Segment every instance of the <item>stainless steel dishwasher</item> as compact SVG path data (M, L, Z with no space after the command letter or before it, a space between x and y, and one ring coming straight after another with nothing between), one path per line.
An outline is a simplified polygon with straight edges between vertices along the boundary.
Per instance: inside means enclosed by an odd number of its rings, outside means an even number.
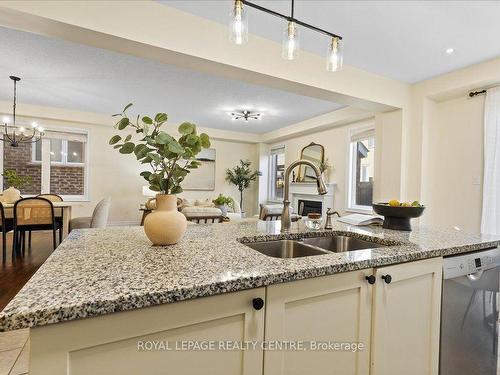
M473 253L445 258L443 268L442 310L441 320L440 359L440 375L495 375L500 374L498 363L498 299L500 288L500 248L494 248Z

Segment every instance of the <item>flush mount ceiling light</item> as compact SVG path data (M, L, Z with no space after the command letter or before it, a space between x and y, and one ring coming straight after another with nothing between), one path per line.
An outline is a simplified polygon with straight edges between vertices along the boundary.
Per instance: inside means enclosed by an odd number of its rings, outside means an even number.
M259 113L251 112L247 110L242 110L244 111L235 112L231 112L230 115L231 115L233 120L238 120L242 119L246 121L249 121L249 119L256 120L260 120L262 115L263 114Z
M11 147L18 147L20 143L34 143L39 141L44 134L44 129L35 122L32 123L32 129L28 131L25 127L21 126L19 128L16 124L16 112L17 84L21 79L15 76L8 77L14 82L13 109L12 124L10 124L10 120L8 117L4 117L3 121L4 123L4 134L0 136L0 140L6 143L10 143Z
M245 0L235 0L233 9L231 13L230 25L229 29L230 33L230 40L234 43L238 45L244 44L248 39L248 21L244 5L286 20L287 24L284 33L282 45L282 57L287 60L293 60L298 57L299 49L299 26L327 35L330 39L328 45L326 60L326 69L333 72L340 70L343 64L343 46L342 37L333 33L301 21L294 17L294 9L295 1L291 0L291 10L290 15L285 15L263 7Z

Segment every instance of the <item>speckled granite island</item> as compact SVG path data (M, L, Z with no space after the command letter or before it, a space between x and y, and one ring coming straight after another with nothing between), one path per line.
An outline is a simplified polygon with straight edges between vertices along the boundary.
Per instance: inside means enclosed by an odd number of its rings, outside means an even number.
M339 285L354 285L343 289L346 314L356 313L356 335L341 337L354 341L364 341L367 347L375 334L365 327L376 305L378 283L372 287L364 278L391 268L396 276L401 263L432 265L430 293L436 309L436 286L441 276L440 263L430 263L444 256L498 246L500 238L465 234L455 230L441 231L420 227L410 233L387 230L377 227L354 227L335 222L333 231L308 231L301 222L293 224L292 233L280 234L279 222L258 222L189 226L186 234L179 244L169 247L152 247L140 227L128 227L75 231L63 242L18 294L0 314L0 331L32 327L32 375L45 374L151 373L168 363L171 369L184 369L186 352L149 350L141 351L137 344L141 340L166 339L220 339L220 332L226 340L264 341L264 320L266 327L265 341L273 335L273 327L288 319L271 314L276 303L290 293L327 289L311 298L311 303L318 303L317 298L327 295L338 297L339 293L334 293ZM261 254L243 243L274 239L330 236L334 234L353 236L386 245L380 248L289 259L274 258ZM197 352L197 365L211 369L208 373L225 373L263 374L262 349L249 351L211 350ZM368 371L370 355L365 353L346 363ZM290 373L266 369L285 368L278 363L264 363L264 373ZM259 298L267 303L264 309L252 308L252 301ZM347 324L342 311L337 311L337 321ZM117 354L121 359L130 356L134 361L117 361ZM212 365L222 360L226 367ZM201 336L191 333L202 332Z

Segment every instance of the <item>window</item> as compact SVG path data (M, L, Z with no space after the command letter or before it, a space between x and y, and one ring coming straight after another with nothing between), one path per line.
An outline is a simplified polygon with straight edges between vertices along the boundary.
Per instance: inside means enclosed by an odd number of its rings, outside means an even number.
M373 128L368 129L357 130L350 134L350 160L348 200L348 208L354 210L371 210L371 206L373 202L373 192L374 170L375 161L374 157L375 149L375 132Z
M49 139L50 143L50 161L52 165L57 164L65 164L69 165L74 164L82 164L85 160L85 142L63 139ZM42 162L42 148L43 142L38 142L33 144L32 149L32 162Z
M277 201L283 199L284 174L285 166L285 150L284 145L276 148L271 149L270 162L270 190L269 199Z
M66 200L82 200L87 198L87 174L88 170L87 161L87 132L59 131L46 130L45 135L41 140L35 143L24 143L15 148L4 143L3 152L3 169L12 169L22 176L27 176L31 178L30 182L20 189L23 196L32 195L37 195L41 193L49 193L61 195ZM9 187L4 179L3 184L5 188Z

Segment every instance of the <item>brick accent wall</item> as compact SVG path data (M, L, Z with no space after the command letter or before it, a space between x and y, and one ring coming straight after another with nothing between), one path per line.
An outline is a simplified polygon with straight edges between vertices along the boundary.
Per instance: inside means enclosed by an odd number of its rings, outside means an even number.
M32 177L32 182L20 191L23 194L39 194L41 191L41 164L37 163L32 163L31 158L32 147L31 144L20 144L19 147L12 147L8 144L4 144L4 169L13 169L20 175ZM50 180L50 193L62 195L84 195L84 166L67 166L51 165ZM9 186L4 178L4 189Z
M50 192L54 194L63 195L84 195L84 166L59 166L51 165L50 188Z
M22 176L31 176L32 182L21 190L21 194L40 194L41 190L41 164L33 164L31 161L31 154L32 144L21 144L17 147L11 147L8 143L4 143L4 169L12 169ZM5 178L4 180L4 189L9 187Z

